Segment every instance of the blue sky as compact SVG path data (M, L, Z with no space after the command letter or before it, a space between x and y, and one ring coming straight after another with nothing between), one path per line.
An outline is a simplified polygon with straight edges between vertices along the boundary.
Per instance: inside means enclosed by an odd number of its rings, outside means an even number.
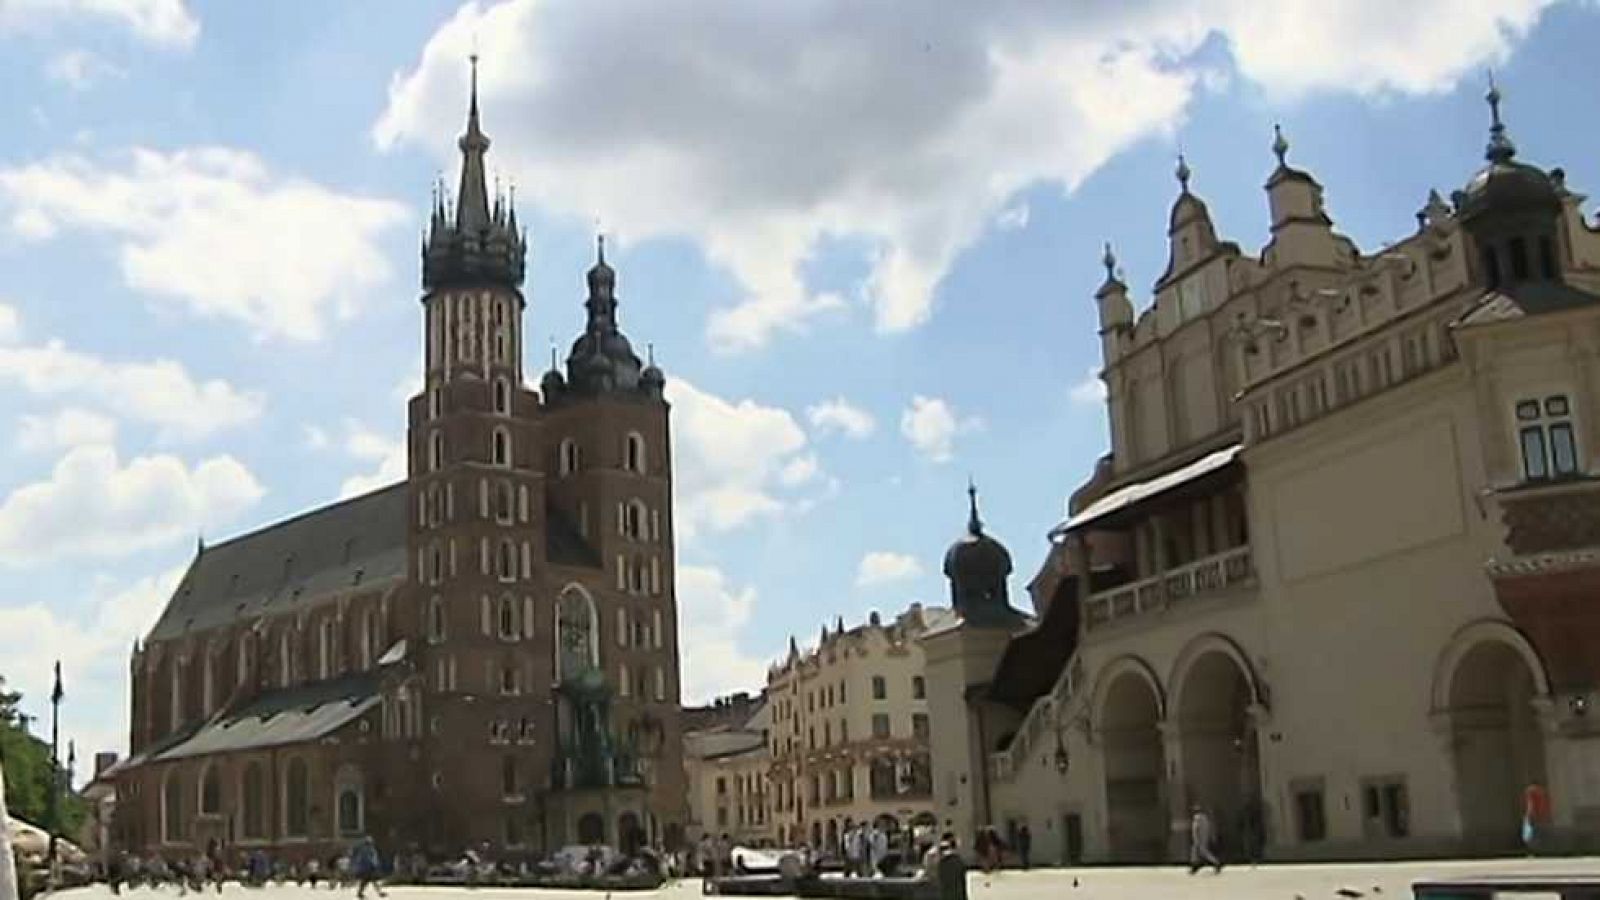
M516 193L531 239L527 373L534 380L547 364L546 338L572 339L597 222L612 237L625 332L655 347L675 402L687 699L759 684L767 661L832 618L946 600L940 557L965 520L965 479L977 479L987 523L1013 550L1017 602L1047 549L1044 535L1106 444L1093 306L1102 241L1111 240L1140 301L1163 265L1174 156L1181 145L1222 232L1252 252L1263 243L1272 122L1283 122L1293 162L1321 179L1335 223L1368 252L1407 233L1430 187L1448 194L1478 166L1485 137L1484 69L1497 69L1511 132L1526 159L1565 167L1576 190L1600 186L1600 130L1589 67L1600 19L1593 4L1417 0L1403 22L1390 2L1256 2L1055 4L726 4L512 1L463 5L415 0L250 4L185 0L0 0L0 422L0 672L42 713L50 659L64 658L69 678L66 729L89 751L123 744L127 646L156 615L201 534L220 539L399 476L403 398L419 377L418 237L436 172L453 181L471 48L479 48L491 164Z

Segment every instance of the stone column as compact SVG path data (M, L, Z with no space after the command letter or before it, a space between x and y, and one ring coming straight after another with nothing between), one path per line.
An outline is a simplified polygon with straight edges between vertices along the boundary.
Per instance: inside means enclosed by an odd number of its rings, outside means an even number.
M1179 723L1169 716L1156 724L1161 735L1163 750L1163 798L1168 817L1168 850L1169 860L1187 860L1189 812L1186 781L1183 776L1182 755L1182 733Z
M15 861L10 841L9 821L5 797L5 785L3 767L0 767L0 900L18 900L19 893L16 877Z

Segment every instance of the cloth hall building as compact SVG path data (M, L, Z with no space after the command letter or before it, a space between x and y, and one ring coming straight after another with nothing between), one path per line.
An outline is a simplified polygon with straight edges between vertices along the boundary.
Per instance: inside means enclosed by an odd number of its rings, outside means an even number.
M384 850L450 855L487 844L501 859L582 842L620 846L679 841L684 816L668 415L662 370L642 362L618 327L615 273L601 256L589 273L583 330L573 343L563 372L552 367L535 390L523 380L526 240L511 204L487 191L475 76L457 194L435 202L422 252L423 391L408 402L408 476L404 481L199 550L155 626L132 654L131 758L117 770L119 844L140 853L192 854L216 839L229 848L267 848L280 858L321 858L367 834Z
M1257 255L1220 238L1183 162L1167 229L1169 261L1140 313L1107 248L1105 281L1096 292L1111 445L1050 535L1052 551L1029 585L1038 619L964 614L960 626L926 636L936 808L967 842L978 826L1030 826L1036 860L1131 861L1182 858L1191 808L1209 810L1225 856L1299 859L1502 853L1519 849L1524 788L1539 781L1553 801L1546 848L1594 851L1600 830L1600 714L1592 711L1600 663L1600 237L1562 173L1523 162L1501 118L1495 90L1486 164L1447 200L1432 192L1409 235L1369 253L1335 229L1314 176L1291 165L1280 133L1266 189L1271 238ZM1005 567L984 569L1003 597Z

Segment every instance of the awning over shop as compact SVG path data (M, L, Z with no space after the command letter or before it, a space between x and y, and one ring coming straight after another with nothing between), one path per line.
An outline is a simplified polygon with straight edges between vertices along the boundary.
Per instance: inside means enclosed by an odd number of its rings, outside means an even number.
M1235 444L1200 458L1186 465L1147 480L1124 486L1097 500L1053 528L1049 536L1054 539L1134 505L1139 502L1195 481L1204 476L1222 469L1234 461L1242 448L1241 444Z

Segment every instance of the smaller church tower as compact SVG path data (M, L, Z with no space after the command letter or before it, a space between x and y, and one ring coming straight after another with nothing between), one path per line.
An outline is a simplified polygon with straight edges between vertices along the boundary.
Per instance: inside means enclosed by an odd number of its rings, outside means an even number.
M1011 708L985 700L986 689L1012 635L1027 624L1027 618L1009 605L1007 583L1012 567L1010 554L1001 543L985 533L978 511L976 487L968 483L969 513L965 531L946 551L943 570L950 583L952 603L959 617L953 626L932 630L922 636L929 707L931 764L936 805L944 819L952 825L967 852L977 827L991 823L987 759L1001 739L1016 728L1021 717Z
M565 763L557 778L570 789L552 807L579 840L593 836L600 812L591 808L582 791L600 786L583 772L613 772L606 786L619 789L612 806L631 803L628 791L643 789L650 820L635 823L650 840L671 839L671 824L685 804L679 717L679 662L675 593L669 412L662 369L639 358L620 326L616 272L606 260L604 236L597 238L596 261L587 274L584 325L568 352L564 373L554 365L541 379L542 421L546 441L549 517L571 524L581 542L595 552L598 578L590 593L593 617L601 636L595 670L564 666L559 674L556 701ZM627 826L617 825L616 845L628 845ZM624 784L614 773L633 770L638 776ZM602 746L594 736L610 735Z

